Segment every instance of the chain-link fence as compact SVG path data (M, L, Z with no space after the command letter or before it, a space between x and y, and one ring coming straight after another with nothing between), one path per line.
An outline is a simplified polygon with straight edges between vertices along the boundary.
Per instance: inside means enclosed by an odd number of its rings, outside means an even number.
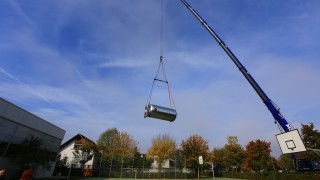
M198 174L193 171L194 170L188 169L183 169L183 170L176 168L162 168L160 174L158 169L152 168L123 168L121 171L121 168L110 168L106 167L89 169L83 168L85 169L79 168L72 168L72 169L65 167L62 168L56 168L54 175L60 174L60 176L68 176L78 177L82 176L89 177L116 178L121 178L144 179L161 179L159 178L168 179L188 179L197 178ZM199 176L206 177L212 177L212 171L202 170Z
M148 179L155 179L159 178L178 179L195 178L196 176L194 172L190 171L182 171L178 169L172 168L163 168L159 174L158 169L151 169L147 168L143 169L131 168L123 168L122 170L119 168L111 168L113 169L107 168L100 168L102 169L97 169L95 174L99 177L116 178L127 178Z

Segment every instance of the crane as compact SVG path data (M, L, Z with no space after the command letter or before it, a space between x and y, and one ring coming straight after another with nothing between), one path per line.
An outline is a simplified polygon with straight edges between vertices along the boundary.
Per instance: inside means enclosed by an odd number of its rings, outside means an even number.
M206 22L203 19L185 0L180 0L200 22L218 43L227 54L247 80L254 89L268 109L271 113L275 120L275 122L278 126L281 132L281 133L286 132L293 130L292 126L291 126L281 113L279 107L270 99L251 75L238 59L228 47Z

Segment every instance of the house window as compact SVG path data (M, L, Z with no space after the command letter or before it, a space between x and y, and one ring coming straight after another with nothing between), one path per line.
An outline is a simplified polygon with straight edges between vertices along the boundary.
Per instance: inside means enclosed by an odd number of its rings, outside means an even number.
M74 144L73 150L74 149L78 149L83 145L81 144Z

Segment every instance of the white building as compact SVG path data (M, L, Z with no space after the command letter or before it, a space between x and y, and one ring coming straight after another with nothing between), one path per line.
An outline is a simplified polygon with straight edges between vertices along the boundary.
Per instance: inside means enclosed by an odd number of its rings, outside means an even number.
M61 145L59 152L61 160L66 159L66 164L69 168L72 165L73 168L81 168L81 163L79 162L77 162L77 160L74 156L73 152L75 152L75 148L76 148L83 145L78 141L84 140L82 139L87 140L93 143L95 143L94 142L81 134L78 134L76 135ZM92 166L94 161L94 156L93 158L85 163L84 166ZM86 157L80 157L80 159L84 158Z
M173 159L168 159L164 160L164 161L162 165L162 171L165 172L176 172L178 171L176 166L175 165L175 160ZM149 172L158 172L158 164L155 158L154 157L153 163L151 165L151 169L149 169ZM194 171L194 170L189 168L183 167L182 172L185 173L190 173Z
M19 177L18 173L20 165L12 162L11 159L14 158L21 147L20 145L23 140L28 139L32 136L41 140L42 144L46 151L50 152L51 159L50 164L50 169L46 170L35 170L35 178L43 177L47 177L52 176L55 166L55 162L60 146L65 134L65 130L62 129L27 111L7 101L0 97L0 168L5 169L11 178L15 177Z
M174 162L175 164L174 160L170 159L166 159L166 161L165 159L162 165L162 168L173 168L175 167ZM151 168L153 169L157 169L158 167L158 163L155 158L152 164L151 163Z

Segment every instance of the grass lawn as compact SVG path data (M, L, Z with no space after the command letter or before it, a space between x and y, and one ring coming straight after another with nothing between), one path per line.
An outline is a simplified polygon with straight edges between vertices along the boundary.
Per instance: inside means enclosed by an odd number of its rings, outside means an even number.
M81 180L134 180L134 178L100 178L94 177L92 178L88 178L78 179ZM233 178L201 178L199 179L185 179L188 180L226 180L230 179L229 180ZM162 178L164 179L136 179L139 180L175 180L173 179L166 179ZM237 179L232 179L235 180Z

